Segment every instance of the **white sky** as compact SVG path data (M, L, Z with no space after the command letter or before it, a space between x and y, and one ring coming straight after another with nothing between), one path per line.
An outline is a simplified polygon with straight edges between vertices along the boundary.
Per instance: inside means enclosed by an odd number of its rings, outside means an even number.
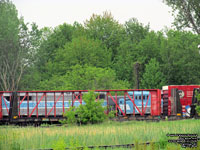
M144 23L142 24L146 25L150 22L150 28L157 31L162 29L166 26L167 27L171 27L171 23L173 22L173 18L170 13L171 9L165 4L160 0L12 0L16 7L18 11L19 15L24 17L25 22L35 22L40 28L45 26L52 27L62 24L65 22L69 24L73 24L75 20L76 22L83 23L87 19L89 19L93 13L97 14L102 15L104 11L108 11L112 13L112 14L116 20L123 24L131 18L137 18L139 22Z

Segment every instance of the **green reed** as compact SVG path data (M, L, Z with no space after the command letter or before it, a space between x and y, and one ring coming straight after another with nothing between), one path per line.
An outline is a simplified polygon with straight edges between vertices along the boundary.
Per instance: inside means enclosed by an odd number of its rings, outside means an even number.
M180 120L178 121L170 121L150 122L140 121L118 122L106 122L102 124L93 125L75 126L65 126L57 127L53 126L49 127L29 127L7 126L0 126L0 149L31 149L48 148L52 148L60 141L61 144L64 143L64 146L70 147L72 141L77 141L77 146L102 145L107 145L126 144L135 143L135 141L139 141L139 143L150 141L158 142L162 139L166 141L168 140L165 134L180 134L191 133L200 135L200 120ZM151 147L147 145L148 149Z

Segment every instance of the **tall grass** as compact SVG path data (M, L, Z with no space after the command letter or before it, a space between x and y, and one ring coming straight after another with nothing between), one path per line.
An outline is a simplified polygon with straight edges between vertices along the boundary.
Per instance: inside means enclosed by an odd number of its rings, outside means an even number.
M4 150L16 148L27 149L52 148L59 141L67 145L64 146L69 146L72 140L77 141L79 146L100 145L109 145L124 144L135 143L135 141L143 142L152 141L159 141L162 139L167 140L166 134L184 134L188 133L200 135L200 120L181 120L179 121L172 121L150 122L131 121L127 122L107 122L102 124L96 125L75 126L63 127L65 126L57 127L44 128L40 127L28 127L6 126L0 126L0 149Z

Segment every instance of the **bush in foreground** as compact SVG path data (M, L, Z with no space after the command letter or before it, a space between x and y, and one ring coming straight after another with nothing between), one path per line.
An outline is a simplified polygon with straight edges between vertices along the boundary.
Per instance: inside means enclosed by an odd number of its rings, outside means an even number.
M90 123L92 124L99 123L103 122L106 118L106 114L104 112L104 107L102 106L103 102L102 100L97 100L96 102L97 93L96 95L93 91L89 91L89 93L84 95L83 98L83 99L85 103L84 105L80 105L77 107L70 107L66 112L64 115L67 119L68 120L61 122L64 123L73 124L77 123L82 124L86 124Z

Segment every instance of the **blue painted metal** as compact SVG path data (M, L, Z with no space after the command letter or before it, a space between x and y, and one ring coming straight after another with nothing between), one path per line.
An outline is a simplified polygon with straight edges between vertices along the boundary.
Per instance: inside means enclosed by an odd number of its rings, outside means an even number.
M147 104L147 109L145 113L144 111L145 114L150 114L150 112L148 108L151 108L151 99L150 92L148 91L143 91L143 108L145 108L146 104ZM139 108L140 111L142 111L142 91L134 91L134 101L135 105ZM135 111L135 114L139 114L138 110L134 107L133 108L133 104L132 101L128 98L126 98L126 114L133 114L133 111ZM124 98L120 98L119 100L119 104L120 108L124 111ZM129 95L132 99L133 97L133 92L128 92ZM120 112L118 113L121 115L123 115ZM148 100L148 104L147 102L147 98Z
M10 102L4 98L2 95L2 108L5 109L6 109L6 105L9 110L10 106ZM29 101L29 108L34 108L36 105L37 104L36 101ZM26 109L27 107L27 101L23 101L20 106L21 109ZM54 105L54 101L47 101L47 108L52 108ZM62 101L58 101L56 104L56 108L62 108L63 104L63 102ZM38 105L38 108L45 108L45 101L41 101ZM65 100L64 105L65 106L63 107L68 108L72 105L72 102L68 101L67 103ZM75 101L74 104L75 108L76 107L80 105L80 102L79 101ZM103 103L103 106L107 106L107 102L105 100ZM84 100L82 103L83 104L85 104Z

